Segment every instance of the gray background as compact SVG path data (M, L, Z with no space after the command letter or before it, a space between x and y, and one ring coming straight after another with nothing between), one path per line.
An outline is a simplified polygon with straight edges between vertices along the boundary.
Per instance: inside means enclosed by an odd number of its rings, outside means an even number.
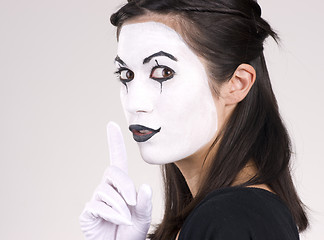
M109 24L109 16L125 1L81 0L29 0L0 0L0 108L1 112L0 125L0 239L36 239L83 239L79 226L78 217L109 163L105 126L108 121L113 120L120 124L123 130L129 156L130 174L137 186L142 183L150 183L154 190L154 223L158 223L162 213L161 187L159 167L146 164L140 158L137 147L128 131L119 100L119 83L113 75L114 68L113 59L116 53L115 29ZM321 24L324 20L322 12L324 5L320 0L301 1L289 0L258 0L263 9L263 15L280 34L282 40L280 48L270 39L266 46L266 56L275 91L281 108L281 112L292 136L296 154L293 166L295 182L301 197L310 209L312 228L302 235L302 239L321 240L324 235L324 203L323 187L324 177L323 148L324 144L323 79L324 32Z

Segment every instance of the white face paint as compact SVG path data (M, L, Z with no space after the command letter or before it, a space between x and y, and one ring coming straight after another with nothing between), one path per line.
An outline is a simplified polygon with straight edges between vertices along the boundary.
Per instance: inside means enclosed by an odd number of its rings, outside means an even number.
M146 162L154 164L164 164L180 160L193 154L209 142L215 135L217 128L217 118L216 107L208 83L208 78L203 65L196 55L192 52L178 33L164 24L156 22L146 22L126 25L122 27L120 34L116 62L122 82L121 87L121 101L134 138L138 143L142 157Z

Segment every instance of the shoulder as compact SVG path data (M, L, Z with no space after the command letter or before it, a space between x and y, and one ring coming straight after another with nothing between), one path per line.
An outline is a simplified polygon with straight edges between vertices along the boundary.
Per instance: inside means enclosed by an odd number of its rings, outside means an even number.
M288 233L277 233L279 237L283 234L298 236L298 233L289 211L282 201L276 195L265 190L253 188L233 188L235 187L217 190L209 194L192 212L186 220L182 228L179 239L220 239L224 240L239 239L255 239L266 234L271 236L273 231L280 231L281 228ZM297 238L284 238L287 239L299 239ZM288 232L284 228L290 229ZM269 239L276 239L275 237ZM262 239L268 239L263 237Z

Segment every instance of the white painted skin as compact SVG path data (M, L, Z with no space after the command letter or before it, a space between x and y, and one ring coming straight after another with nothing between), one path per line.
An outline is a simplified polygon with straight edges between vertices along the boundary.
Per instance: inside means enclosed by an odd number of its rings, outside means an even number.
M162 129L147 141L138 143L142 158L147 162L153 164L164 164L178 161L192 155L208 143L215 137L217 129L217 113L215 103L208 82L208 78L204 67L202 63L176 31L162 23L154 22L128 24L122 27L119 38L117 55L125 64L116 61L117 68L125 67L134 73L134 78L125 85L121 83L121 100L129 125L138 124L154 129ZM166 66L174 71L173 77L162 83L162 90L159 82L151 78L152 70L157 64ZM149 56L160 51L170 54L175 57L177 62L165 56L155 56L147 63L143 65L143 60ZM163 68L155 69L153 76L160 78ZM120 75L124 79L128 70L123 70Z

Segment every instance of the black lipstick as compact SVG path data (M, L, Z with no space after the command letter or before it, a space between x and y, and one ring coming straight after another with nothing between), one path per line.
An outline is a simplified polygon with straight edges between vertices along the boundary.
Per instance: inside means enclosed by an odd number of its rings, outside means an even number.
M136 142L144 142L148 140L156 134L156 133L160 132L161 128L160 128L156 130L140 125L131 125L130 124L129 129L133 134L133 137Z

